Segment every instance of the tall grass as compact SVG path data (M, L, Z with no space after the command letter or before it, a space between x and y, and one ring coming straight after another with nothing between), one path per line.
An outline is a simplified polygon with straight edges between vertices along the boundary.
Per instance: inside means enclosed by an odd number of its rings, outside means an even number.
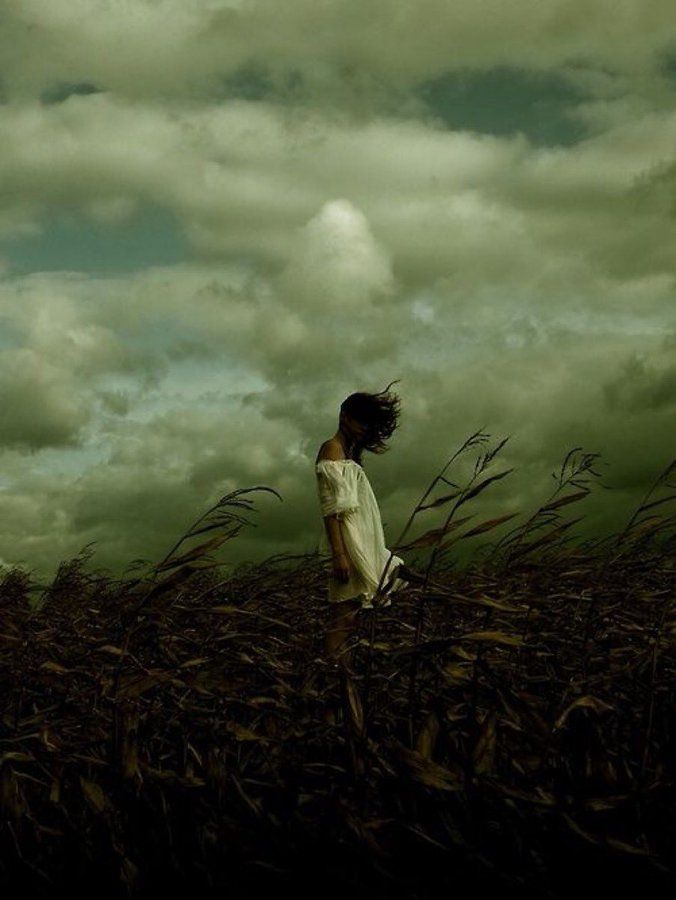
M275 490L261 486L229 493L195 522L156 566L135 560L120 580L88 569L91 547L61 565L52 584L40 590L20 567L7 570L0 583L0 663L2 702L0 729L0 876L5 885L43 897L73 883L109 897L140 896L157 888L234 893L288 887L306 894L425 897L462 886L519 890L519 896L567 896L581 884L608 891L632 884L654 893L674 886L676 717L673 478L676 460L661 471L620 532L581 541L572 528L583 516L571 516L601 482L595 455L576 448L566 455L549 496L533 512L517 510L473 523L472 501L513 471L497 467L504 440L488 450L489 435L480 431L470 437L429 483L393 547L424 577L400 592L391 606L362 612L354 639L355 673L334 676L322 660L327 562L314 553L238 565L225 577L211 555L250 523L239 512L253 509L250 493ZM454 462L478 448L474 470L464 482L448 477ZM452 549L482 539L467 567L457 566ZM524 520L495 539L492 532L518 515Z

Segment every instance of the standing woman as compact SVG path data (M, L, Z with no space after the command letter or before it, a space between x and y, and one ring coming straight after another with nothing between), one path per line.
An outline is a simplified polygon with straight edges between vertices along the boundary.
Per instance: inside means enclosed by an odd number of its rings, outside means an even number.
M385 442L395 430L399 415L399 397L387 393L387 389L377 394L360 392L349 395L341 404L338 429L332 437L323 443L316 458L315 467L319 504L324 526L319 547L320 553L331 554L331 565L328 580L329 621L325 639L325 651L330 660L349 669L351 653L344 647L355 625L356 613L361 609L373 609L373 598L386 566L379 594L382 606L391 606L391 595L402 587L407 579L398 577L405 573L403 558L391 554L386 546L379 506L361 462L364 449L379 454L387 450Z

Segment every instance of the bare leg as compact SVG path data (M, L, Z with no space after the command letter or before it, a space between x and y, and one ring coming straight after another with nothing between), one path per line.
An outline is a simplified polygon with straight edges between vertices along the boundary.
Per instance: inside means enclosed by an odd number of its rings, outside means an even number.
M348 645L348 641L354 629L356 620L356 614L362 605L359 600L353 599L330 605L329 618L325 639L325 648L326 656L332 661L336 662L343 668L351 669L352 659L352 652Z

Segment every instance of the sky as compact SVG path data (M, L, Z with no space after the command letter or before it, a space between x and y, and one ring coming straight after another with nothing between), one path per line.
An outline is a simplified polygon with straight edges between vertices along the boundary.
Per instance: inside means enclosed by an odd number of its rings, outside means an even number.
M231 563L314 550L321 530L313 468L318 447L337 430L340 401L355 391L381 391L394 380L402 415L386 454L364 456L391 545L429 483L470 435L481 429L489 442L446 471L452 480L470 476L478 453L508 437L489 471L515 470L476 498L471 523L515 511L517 525L550 496L565 456L573 447L600 454L591 497L575 508L582 537L620 528L673 454L676 401L676 13L670 0L315 0L0 0L0 564L22 566L45 578L90 543L95 549L90 565L120 575L135 558L157 563L193 521L229 491L263 485L280 493L251 493L250 524L216 556ZM442 522L431 510L420 514L411 537Z

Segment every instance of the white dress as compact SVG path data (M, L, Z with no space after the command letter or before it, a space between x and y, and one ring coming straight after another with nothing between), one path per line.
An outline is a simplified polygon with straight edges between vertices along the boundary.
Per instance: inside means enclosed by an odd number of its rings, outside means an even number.
M328 583L328 602L337 602L353 598L361 598L363 608L373 608L372 599L386 566L380 592L381 603L385 606L391 605L391 596L407 583L395 574L398 566L404 564L404 560L387 549L379 506L365 471L354 459L320 460L315 466L319 506L322 517L335 513L340 520L343 541L350 565L350 576L347 583L339 582L329 570ZM323 521L318 548L321 555L333 555Z

